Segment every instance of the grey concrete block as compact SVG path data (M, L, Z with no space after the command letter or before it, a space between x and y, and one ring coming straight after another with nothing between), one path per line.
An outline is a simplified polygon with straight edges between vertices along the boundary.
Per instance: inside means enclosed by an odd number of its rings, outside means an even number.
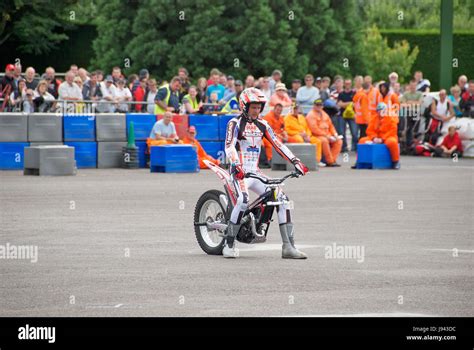
M292 151L294 155L298 158L307 166L309 170L314 171L318 169L318 164L316 160L316 146L312 144L308 143L286 143L285 145ZM287 170L292 169L292 165L285 159L283 159L277 151L273 151L272 160L272 170ZM287 167L290 166L290 168Z
M96 114L96 135L97 141L126 141L126 118L125 114L103 113L105 114Z
M23 113L0 113L0 142L28 142L28 115Z
M50 146L43 146L25 147L24 165L24 175L50 175L54 176L61 175L76 175L76 169L74 155L74 148L62 145L52 145Z
M63 145L63 142L59 142L53 141L55 142L42 141L38 141L40 142L30 142L30 146L44 146L59 145Z
M28 115L28 140L35 142L61 142L63 139L63 120L62 115L58 114L48 113L32 113Z
M100 168L121 168L122 164L122 148L126 146L128 142L98 142L98 155L97 162L98 160L97 167Z

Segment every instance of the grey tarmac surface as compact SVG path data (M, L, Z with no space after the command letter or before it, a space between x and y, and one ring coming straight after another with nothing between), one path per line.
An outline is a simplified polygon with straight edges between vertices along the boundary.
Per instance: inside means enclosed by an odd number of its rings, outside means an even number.
M32 263L28 260L0 259L0 316L325 316L474 316L473 294L474 222L474 160L462 159L456 163L446 159L403 157L401 171L351 170L354 155L340 168L324 168L303 178L287 180L284 190L294 203L295 240L310 257L304 261L281 260L280 241L276 216L267 243L252 246L240 245L241 257L235 261L205 254L196 243L192 222L195 203L204 190L222 188L220 181L210 170L196 174L152 174L147 170L96 169L80 170L75 177L27 177L16 171L0 171L0 245L38 245L38 262ZM364 259L328 259L325 252L331 245L364 247ZM270 176L277 177L286 173L266 171Z

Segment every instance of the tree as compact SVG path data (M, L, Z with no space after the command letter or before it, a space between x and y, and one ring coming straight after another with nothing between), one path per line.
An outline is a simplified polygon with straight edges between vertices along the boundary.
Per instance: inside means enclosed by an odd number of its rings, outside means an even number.
M324 67L324 74L332 76L336 74L354 76L365 71L365 63L362 59L362 52L363 30L362 23L356 1L352 0L331 0L328 7L325 12L326 17L325 26L325 30L326 34L323 41L318 45L316 49L318 53L315 57L320 66Z
M168 80L177 73L177 68L182 65L188 68L194 79L208 75L210 69L215 67L242 80L248 74L259 76L269 75L273 69L281 69L287 82L296 77L301 78L307 73L332 74L339 72L350 75L357 69L363 69L362 64L358 64L360 41L356 38L362 34L355 0L296 0L291 3L284 0L241 1L238 6L223 0L183 0L178 3L171 3L166 0L151 0L144 2L122 2L106 0L99 0L97 23L99 36L94 43L95 56L94 65L109 69L113 65L123 66L123 57L131 58L131 67L125 67L127 73L136 72L145 66L161 80ZM343 58L349 58L350 67L343 67Z
M238 58L241 66L235 71L244 71L240 76L251 74L258 76L270 75L272 70L278 68L288 73L293 73L298 63L305 67L305 61L299 61L297 51L298 39L291 35L290 29L291 25L288 19L274 12L268 0L262 0L254 2L250 2L235 22L232 22L233 26L231 39L235 47L234 57Z
M363 58L366 62L370 62L366 68L366 74L371 75L376 80L386 80L391 71L395 71L399 74L400 80L402 83L411 76L411 69L417 57L419 50L416 45L410 52L410 44L405 40L399 42L395 41L393 47L390 47L386 38L383 38L377 27L374 24L371 28L367 29L364 41Z
M382 1L378 0L359 0L358 3L365 21L370 25L376 24L378 28L385 29L395 29L399 28L408 29L416 29L439 30L440 26L440 0L386 0ZM454 30L472 30L474 27L474 1L470 0L453 0L453 5L454 15L453 22Z
M110 71L113 66L118 66L123 67L129 57L124 49L128 42L129 42L133 20L136 14L136 8L132 2L116 0L110 1L98 1L97 6L97 15L95 22L97 26L98 36L93 43L94 51L96 55L92 60L91 65L94 68Z
M231 45L228 37L223 29L223 21L215 20L223 16L224 6L224 1L214 1L212 6L203 2L181 1L179 7L170 6L167 0L153 0L142 4L139 8L132 27L133 38L126 47L126 51L130 54L133 64L129 71L135 71L142 67L147 67L162 80L169 80L172 76L177 74L177 68L184 65L196 79L200 75L207 75L210 68L214 66L224 67L226 60L231 54Z
M0 3L0 46L10 40L20 42L16 49L20 52L28 53L37 55L47 53L56 48L59 43L69 38L63 31L73 28L75 24L80 24L76 21L75 10L83 11L91 5L78 5L78 1L69 0L57 2L52 6L48 1L40 0L5 0ZM88 13L86 10L82 13Z

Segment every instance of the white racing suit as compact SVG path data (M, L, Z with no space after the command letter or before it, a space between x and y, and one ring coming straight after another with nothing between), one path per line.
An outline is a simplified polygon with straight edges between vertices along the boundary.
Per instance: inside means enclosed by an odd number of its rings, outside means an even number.
M230 120L227 126L225 146L225 152L231 164L240 164L245 173L251 172L261 176L265 176L258 167L259 157L264 136L272 145L277 152L285 159L291 162L297 159L294 155L285 145L280 142L267 122L260 118L250 121L241 115ZM232 248L234 245L234 239L240 228L240 223L243 215L249 203L249 197L248 188L259 196L266 191L266 185L254 178L246 178L242 180L238 180L232 174L234 188L237 195L237 200L230 217L230 222L226 237L226 245ZM287 197L279 187L277 194L277 200L286 203L277 207L278 218L283 242L283 258L305 258L304 253L299 252L294 246L293 231L293 226L291 222L291 213ZM289 245L286 250L287 256L285 256L285 244Z

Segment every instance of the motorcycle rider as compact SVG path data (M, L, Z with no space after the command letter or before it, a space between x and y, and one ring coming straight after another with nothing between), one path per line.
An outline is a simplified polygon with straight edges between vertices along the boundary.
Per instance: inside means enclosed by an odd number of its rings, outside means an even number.
M228 122L226 134L225 152L231 163L230 171L237 196L237 201L233 209L226 235L226 240L223 250L224 258L235 258L240 255L235 243L235 238L239 231L242 217L248 205L249 199L248 188L259 195L265 192L267 186L255 178L244 178L246 172L256 173L261 176L265 176L258 167L259 157L263 138L267 139L281 156L291 162L300 175L305 175L309 169L284 145L278 139L269 125L264 119L259 117L267 101L265 96L258 88L247 88L241 94L239 100L241 114ZM294 230L287 196L278 188L277 200L286 203L277 207L279 226L282 239L282 258L301 259L306 259L307 255L296 248L294 242Z

